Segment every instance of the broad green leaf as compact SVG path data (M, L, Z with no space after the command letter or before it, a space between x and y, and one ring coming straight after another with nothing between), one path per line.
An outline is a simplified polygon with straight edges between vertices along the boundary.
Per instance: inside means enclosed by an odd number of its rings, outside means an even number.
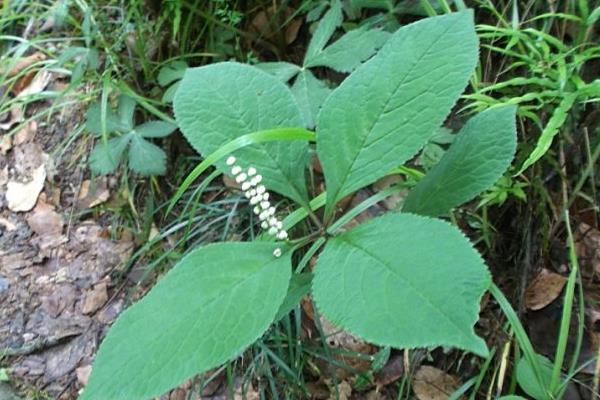
M110 139L106 143L100 140L98 141L89 158L90 168L94 173L104 175L115 171L121 161L123 153L134 135L126 134L121 136Z
M132 136L131 145L129 151L129 167L144 176L155 175L163 175L166 171L166 153L159 147L142 138L141 136L134 134Z
M379 52L347 78L325 101L317 122L317 151L324 170L328 196L326 210L326 215L330 216L336 203L346 195L370 183L383 176L394 167L402 164L416 153L442 123L449 111L464 89L477 61L478 51L478 41L474 28L472 10L422 20L404 27L394 33Z
M177 129L177 126L168 122L162 121L149 121L135 127L135 132L146 138L159 138L167 136Z
M90 133L96 136L102 136L101 106L98 102L91 104L86 113L86 130ZM127 126L122 123L120 117L114 110L107 106L106 113L106 133L116 132L114 131L123 132L127 132Z
M491 283L490 276L481 257L459 230L445 221L403 213L390 213L367 222L330 240L321 255L313 272L313 297L319 310L335 325L354 333L375 344L403 348L442 346L454 346L483 356L488 353L485 342L474 334L473 326L478 318L480 298Z
M547 390L550 384L553 366L552 362L547 358L536 353L534 356L541 375L538 379L530 362L524 357L521 358L516 365L517 381L520 387L530 396L535 399L542 400L551 399L551 397Z
M535 148L524 163L518 174L523 172L537 161L547 152L551 145L554 137L557 134L564 123L578 95L577 93L568 93L563 98L544 128Z
M303 297L309 294L312 280L312 273L300 273L298 274L293 274L290 281L288 292L274 319L277 322L295 308L300 302Z
M232 62L224 62L187 70L174 100L174 108L177 121L181 131L195 149L205 156L215 151L233 139L256 131L281 127L298 127L303 125L301 116L291 91L281 82L272 76L254 67ZM241 149L234 153L243 169L253 165L263 176L265 184L269 189L287 196L300 203L306 203L305 167L308 147L306 143L299 141L263 143ZM229 172L224 159L217 162L219 170Z
M300 67L294 64L286 62L267 62L254 65L263 71L268 73L272 75L282 82L287 82L299 72L302 71Z
M104 340L96 357L89 382L80 398L81 400L98 399L126 400L147 399L158 396L195 375L217 366L238 355L268 328L287 292L291 271L290 251L277 259L271 254L277 245L273 243L254 243L228 242L209 245L193 251L185 257L143 298L123 313L115 323Z
M326 66L340 72L351 72L374 54L380 49L389 37L390 33L377 29L370 29L363 27L348 32L335 42L327 47L320 53L311 59L309 63L305 64L306 67Z
M309 64L313 58L319 55L337 28L342 24L343 18L342 7L339 0L333 0L330 8L320 21L311 39L303 61L305 66Z
M157 80L160 86L166 86L173 82L182 78L188 66L185 61L178 60L168 64L162 68L159 72Z
M442 158L414 188L405 199L403 211L432 216L437 216L445 214L455 207L471 199L494 184L506 170L512 161L516 147L516 137L515 106L490 109L479 114L469 120L462 129L449 149Z
M317 79L308 69L305 69L299 73L291 89L292 92L295 97L305 122L305 126L310 129L314 128L316 119L321 106L332 91L325 83Z

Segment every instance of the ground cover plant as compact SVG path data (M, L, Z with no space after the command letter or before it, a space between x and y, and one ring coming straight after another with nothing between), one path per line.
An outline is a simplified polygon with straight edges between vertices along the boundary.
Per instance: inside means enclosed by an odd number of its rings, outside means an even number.
M306 246L324 246L314 271L311 292L319 310L334 323L377 344L402 348L454 346L486 357L488 348L472 329L478 315L480 298L492 283L483 261L459 230L437 218L491 186L510 165L516 146L515 107L497 107L470 118L438 165L411 191L401 209L344 232L343 223L356 209L337 220L336 204L346 196L384 176L413 156L439 127L465 87L477 63L478 43L471 12L467 11L418 21L395 32L373 58L356 69L327 99L317 117L315 134L300 127L312 123L303 117L289 89L273 77L250 66L228 62L187 70L173 100L177 122L192 146L205 155L217 152L230 142L255 132L270 132L275 142L256 143L237 149L227 158L214 160L220 171L233 175L250 201L262 227L275 239L246 242L225 242L201 247L191 252L145 297L119 318L103 343L82 398L151 398L195 375L233 358L265 332L284 303L294 268L292 261L293 250ZM267 189L288 197L315 217L321 229L297 239L280 220L269 200ZM313 214L306 186L305 167L308 156L307 138L316 140L316 150L324 169L327 194L322 218Z
M598 161L600 157L599 6L590 1L432 0L153 1L19 0L0 4L0 263L0 399L12 387L25 399L105 398L106 390L130 399L165 392L160 398L387 399L592 399L600 386L599 340ZM442 35L443 26L425 30L424 26L460 16L464 19Z

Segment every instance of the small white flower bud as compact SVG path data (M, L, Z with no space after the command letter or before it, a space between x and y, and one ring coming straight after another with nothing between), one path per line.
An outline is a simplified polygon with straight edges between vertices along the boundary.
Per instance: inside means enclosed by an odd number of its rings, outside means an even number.
M266 221L268 218L268 213L264 211L260 213L259 218L262 221Z
M270 202L266 201L261 201L261 204L260 204L263 209L267 210L270 206Z
M247 175L243 172L236 176L236 181L237 183L241 183L245 181L247 179Z
M257 171L254 167L249 167L247 171L247 173L249 176L253 176L256 175Z
M276 248L273 252L274 257L279 258L282 254L282 252L280 248Z
M254 184L258 184L259 183L262 181L262 175L256 175L253 179Z
M275 226L276 225L278 221L277 218L273 217L272 216L269 220L269 224L272 226ZM268 211L267 211L263 213L267 213L267 218L268 216Z
M251 186L250 182L244 182L241 187L242 190L247 191Z
M269 228L268 232L270 235L274 236L276 235L278 231L277 228L273 227L272 227L270 228Z
M270 207L268 210L269 215L272 216L274 215L276 211L275 207Z
M264 185L259 185L256 189L257 193L260 193L261 194L266 192L266 189Z
M251 205L255 205L259 203L260 202L260 198L256 196L250 199L250 203Z
M250 193L252 197L256 196L257 195L257 191L255 189L251 189L253 190L250 190Z
M234 156L230 156L226 161L226 163L228 166L232 166L235 163L236 159Z
M275 225L277 229L280 229L281 230L283 226L283 223L281 221L277 221L276 225Z
M267 221L263 221L262 223L261 221L261 226L264 230L265 229L269 228L268 222Z
M259 214L261 213L261 210L259 206L255 206L253 210L254 213L258 215Z
M270 193L266 192L263 194L263 200L268 200L270 195L268 194Z
M277 238L281 240L284 240L288 238L288 235L286 231L282 230L277 234Z
M238 165L234 166L231 170L231 172L234 176L239 174L242 170L243 169L239 166Z

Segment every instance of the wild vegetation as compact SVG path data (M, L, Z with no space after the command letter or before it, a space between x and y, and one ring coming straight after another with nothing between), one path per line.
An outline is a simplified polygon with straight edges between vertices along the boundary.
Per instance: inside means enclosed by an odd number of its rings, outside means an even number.
M0 298L6 305L0 315L0 381L7 381L18 395L35 398L253 398L415 398L592 399L600 396L599 309L600 236L597 177L600 153L600 6L592 1L440 0L168 1L3 1L1 10L0 109L2 143L0 155L1 234ZM78 281L73 307L98 323L96 339L77 333L29 337L35 314L35 286L43 282L59 294L63 280L44 278L56 254L66 254L58 263L74 259L72 245L86 220L97 224L105 242L92 241L90 246L127 243L128 250L87 286ZM54 326L70 306L52 312L44 296L40 304L42 326ZM54 234L64 239L52 241L42 227L61 213L69 218ZM55 355L69 352L68 367L58 375ZM25 267L24 246L40 250L40 256ZM35 143L39 160L34 173L26 166ZM29 286L17 286L12 279L31 275ZM89 349L77 359L73 342ZM109 320L104 316L118 301L120 306ZM15 328L16 315L25 321Z

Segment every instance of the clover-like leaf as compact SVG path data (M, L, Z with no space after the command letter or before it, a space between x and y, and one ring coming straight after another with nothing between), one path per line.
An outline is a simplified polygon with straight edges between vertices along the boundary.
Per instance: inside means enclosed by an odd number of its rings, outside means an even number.
M86 130L93 135L98 136L102 136L102 106L97 102L90 105L86 113ZM126 132L128 127L123 125L119 116L110 106L106 106L105 123L106 133L117 132Z
M89 160L91 170L97 174L103 175L111 173L115 171L122 159L123 153L129 144L132 138L132 134L126 134L108 140L107 142L99 141L91 152Z
M257 339L270 325L287 292L291 271L290 251L276 259L272 254L276 243L252 243L229 242L209 245L193 251L185 257L143 298L123 313L115 323L104 340L96 357L89 380L80 400L97 399L128 400L147 399L158 396L196 374L217 366L236 356Z
M144 176L155 175L163 175L166 170L166 153L159 147L142 138L141 136L133 134L129 151L129 167Z
M464 89L477 62L478 52L478 41L473 22L473 15L471 10L437 17L424 19L400 29L390 37L382 49L347 78L325 101L317 122L317 150L325 175L327 190L326 215L331 215L335 205L341 198L387 174L392 168L403 163L415 154L442 123L449 111Z
M274 77L254 67L232 62L224 62L187 70L174 100L174 108L177 121L183 134L197 151L205 155L210 154L231 140L243 135L261 130L282 127L299 127L303 125L299 109L289 88ZM255 144L236 151L235 155L243 166L253 165L261 173L268 188L291 198L300 203L305 203L307 198L305 179L305 167L308 148L306 142L294 141ZM216 164L224 173L229 171L223 159Z
M148 138L159 138L167 136L177 129L177 126L168 122L162 121L149 121L135 127L135 131L143 137Z
M423 215L436 216L447 213L451 209L471 199L494 184L502 175L510 164L516 150L516 134L515 117L516 107L510 106L486 110L472 118L467 122L455 139L452 145L442 158L414 188L405 199L403 211L411 212Z
M480 299L490 283L490 276L481 257L459 230L445 221L410 214L392 213L374 219L331 239L320 256L314 271L313 286L313 297L319 309L334 325L348 330L376 344L404 348L426 347L443 345L456 347L484 355L488 352L485 342L474 334L473 327L478 318Z

